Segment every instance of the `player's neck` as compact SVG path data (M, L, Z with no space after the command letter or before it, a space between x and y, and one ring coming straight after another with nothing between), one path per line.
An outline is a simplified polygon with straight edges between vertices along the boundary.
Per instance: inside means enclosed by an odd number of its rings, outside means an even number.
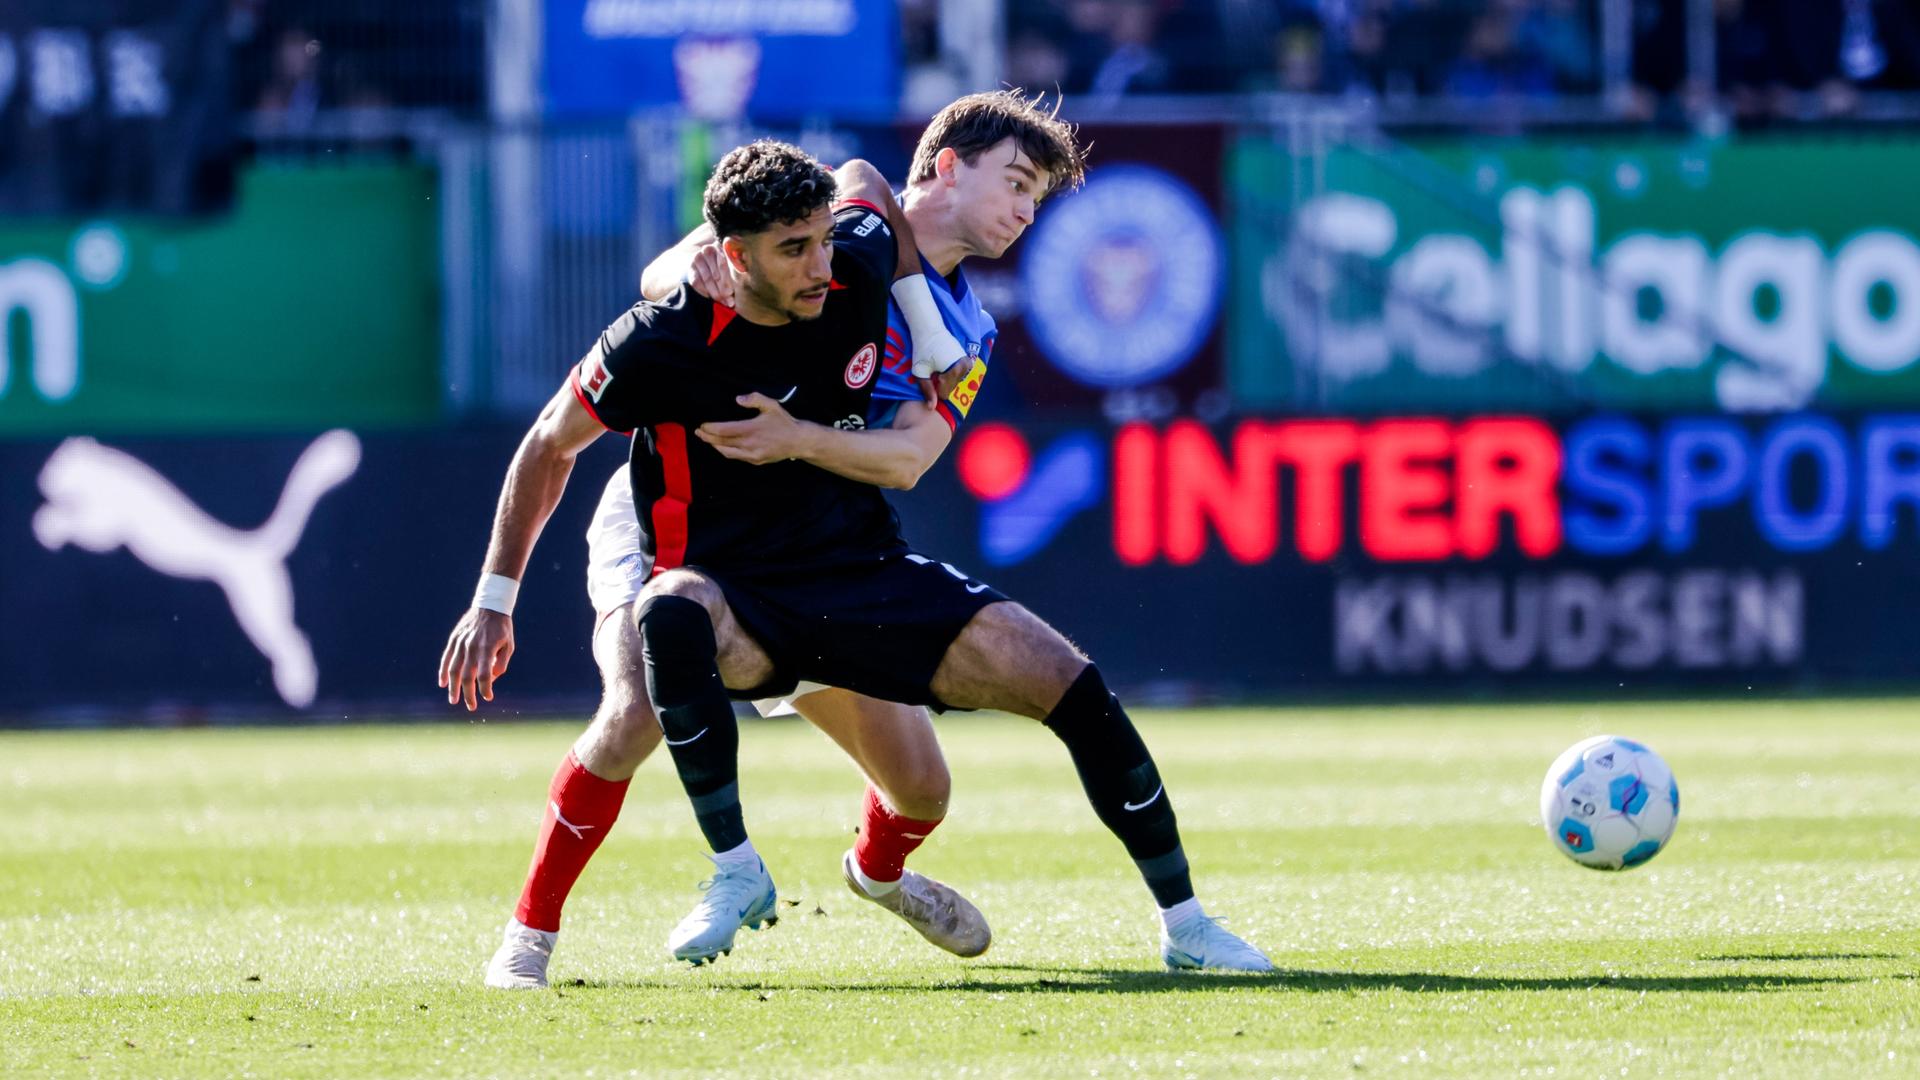
M950 277L964 259L971 253L959 236L949 217L925 198L917 197L918 192L910 191L903 210L913 231L915 242L921 256L943 277Z

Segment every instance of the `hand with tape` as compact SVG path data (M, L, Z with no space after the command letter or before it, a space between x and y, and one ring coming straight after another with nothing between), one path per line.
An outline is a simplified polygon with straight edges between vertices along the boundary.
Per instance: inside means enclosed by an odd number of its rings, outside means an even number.
M890 289L907 323L912 345L912 375L918 379L929 379L936 374L943 374L969 357L968 349L948 330L923 273L897 279Z

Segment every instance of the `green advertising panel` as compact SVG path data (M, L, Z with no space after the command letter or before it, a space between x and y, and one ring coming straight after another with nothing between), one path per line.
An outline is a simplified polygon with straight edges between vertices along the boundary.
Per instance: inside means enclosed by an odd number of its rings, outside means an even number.
M1920 403L1920 212L1912 178L1920 174L1920 139L1811 138L1705 143L1677 138L1558 136L1482 144L1462 140L1332 149L1308 162L1265 138L1240 141L1228 164L1236 225L1231 371L1235 393L1245 406L1336 410L1620 407L1762 411Z
M243 173L233 214L203 222L148 219L74 222L0 221L0 435L302 429L336 425L394 426L431 421L440 409L439 262L433 173L421 166L384 164L310 167L257 166Z

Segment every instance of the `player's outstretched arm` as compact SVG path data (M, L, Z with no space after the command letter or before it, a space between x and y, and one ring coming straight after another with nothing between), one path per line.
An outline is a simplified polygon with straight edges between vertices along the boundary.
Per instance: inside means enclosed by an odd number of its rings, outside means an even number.
M439 685L447 690L450 705L464 700L469 711L475 710L479 699L492 700L492 683L506 672L514 647L510 614L514 597L537 538L560 500L578 454L607 429L578 402L571 385L566 385L547 404L515 454L500 495L481 581L472 606L463 614L450 635L439 669Z
M921 402L903 402L890 428L848 431L794 418L772 398L756 392L736 399L759 414L747 420L702 424L695 434L726 457L757 465L797 459L859 482L902 490L911 489L946 448L953 431L934 409Z
M837 203L860 202L878 208L887 221L896 241L895 279L921 273L920 256L912 232L912 227L884 175L868 161L855 158L832 170L836 185L836 199Z

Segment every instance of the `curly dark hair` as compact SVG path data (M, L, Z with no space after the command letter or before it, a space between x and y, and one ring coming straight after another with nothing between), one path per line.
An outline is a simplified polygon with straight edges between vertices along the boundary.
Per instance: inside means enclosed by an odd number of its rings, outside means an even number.
M837 185L829 169L794 145L763 138L728 152L715 167L704 189L704 216L719 237L756 233L777 225L800 221L833 201Z
M1084 182L1086 150L1079 142L1075 127L1058 118L1059 100L1047 106L1044 95L1028 96L1018 88L966 95L943 108L930 121L918 143L909 172L909 183L931 179L935 174L935 159L941 149L950 147L971 167L981 153L1011 136L1031 160L1050 175L1049 189L1042 196L1076 189Z

